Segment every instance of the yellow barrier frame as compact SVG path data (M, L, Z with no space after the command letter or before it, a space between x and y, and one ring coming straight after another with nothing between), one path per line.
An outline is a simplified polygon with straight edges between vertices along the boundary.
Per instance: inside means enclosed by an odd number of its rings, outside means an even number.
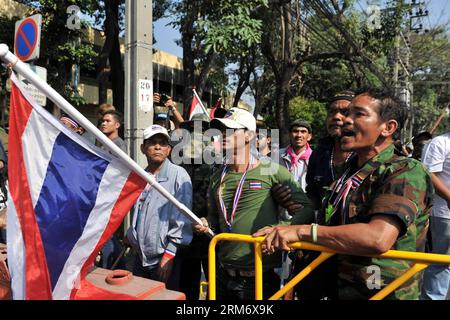
M222 233L215 236L211 241L209 246L208 265L209 263L208 279L209 283L208 294L209 300L216 300L216 244L220 241L232 241L239 242L254 243L255 247L255 300L262 300L263 296L262 275L263 275L262 260L262 251L261 247L264 237L259 237L255 238L249 235L226 233ZM394 291L417 273L426 268L431 264L450 264L450 255L403 251L391 250L380 255L366 255L367 257L397 259L407 260L415 262L407 271L398 278L393 281L369 299L371 300L379 300L383 299ZM308 250L321 251L322 253L282 288L272 296L268 300L278 300L304 278L323 262L335 254L340 253L326 247L306 242L296 242L288 244L290 248Z

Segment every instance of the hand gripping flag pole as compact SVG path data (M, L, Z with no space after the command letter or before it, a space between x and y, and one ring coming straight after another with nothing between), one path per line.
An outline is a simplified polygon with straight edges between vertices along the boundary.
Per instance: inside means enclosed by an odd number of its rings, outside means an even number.
M146 181L171 202L193 223L203 225L202 221L190 210L186 206L180 202L166 190L155 180L154 176L148 173L123 151L117 146L107 137L93 124L87 119L56 91L41 79L9 50L7 44L0 44L0 58L5 62L11 65L11 68L20 74L41 91L66 113L74 119L87 131L91 133L116 156L124 161L127 167L133 171ZM212 237L215 235L210 228L207 233Z

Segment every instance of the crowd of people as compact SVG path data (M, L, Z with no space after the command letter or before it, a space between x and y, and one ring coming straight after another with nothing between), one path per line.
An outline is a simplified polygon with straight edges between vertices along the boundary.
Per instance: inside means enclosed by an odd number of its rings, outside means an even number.
M338 93L330 101L325 125L328 133L314 149L309 145L313 134L311 125L302 119L296 119L289 124L289 145L279 149L272 139L270 129L245 110L234 108L209 121L204 116L183 122L179 113L170 127L167 121L161 124L172 130L172 139L167 142L175 147L183 135L176 132L180 128L189 130L191 142L183 146L184 160L204 155L209 141L221 155L213 165L200 161L177 162L189 172L193 186L193 210L201 219L204 225L193 225L194 235L190 245L180 245L174 261L182 268L178 289L187 293L188 299L197 299L201 265L207 275L206 250L208 239L204 234L210 229L217 233L227 232L264 236L265 255L263 260L264 298L270 297L287 281L316 257L318 253L304 250L292 252L286 243L297 241L308 241L324 245L342 253L322 265L306 280L283 298L288 299L367 299L410 268L410 262L357 256L377 255L392 249L411 251L425 251L425 244L430 252L449 254L448 238L449 196L448 162L449 157L448 136L436 137L440 147L431 148L436 142L422 139L423 133L413 142L423 150L417 160L398 146L399 134L406 120L406 109L402 102L388 91L370 90L356 94L350 90ZM217 298L245 300L254 298L254 261L252 244L225 241L218 249L217 280ZM448 291L450 270L448 266L433 266L428 269L423 280L420 273L390 295L388 299L445 299ZM206 130L217 130L220 141L204 138ZM380 269L380 277L373 280L372 268ZM192 129L198 121L200 139ZM175 161L180 159L169 153L168 158ZM435 213L440 198L440 214ZM427 164L427 158L433 158L433 164ZM427 294L428 290L441 292ZM186 237L192 237L187 230Z
M282 149L273 138L274 129L267 126L248 111L237 108L216 110L213 120L205 114L198 114L185 121L170 97L154 94L154 102L166 108L168 112L155 112L153 124L143 131L141 150L147 161L146 169L168 191L201 219L203 225L193 224L169 201L148 184L133 208L131 226L122 236L114 235L103 248L97 264L105 268L115 267L121 258L122 246L131 247L131 260L121 263L121 267L128 268L136 275L166 283L169 289L184 292L188 300L198 300L202 272L207 277L208 231L263 236L263 296L267 299L317 256L317 252L302 250L293 251L287 244L298 241L306 241L325 246L341 253L321 265L283 299L322 300L368 299L411 267L411 262L372 257L392 249L450 254L450 132L434 138L429 134L421 134L413 141L418 150L409 155L396 144L406 119L406 108L400 100L388 91L367 90L357 94L351 91L338 92L329 102L326 123L327 136L320 139L316 148L310 145L313 134L313 127L304 119L296 119L289 124L289 144ZM246 300L254 298L255 288L253 244L238 242L222 242L218 248L217 269L217 299ZM446 299L450 282L450 266L436 265L428 268L423 275L419 273L387 297L391 299ZM99 107L98 127L103 133L125 152L128 148L120 135L122 117L111 104ZM83 129L65 114L60 120L68 129L83 135ZM379 277L373 277L373 269L379 270ZM0 165L6 164L0 153Z

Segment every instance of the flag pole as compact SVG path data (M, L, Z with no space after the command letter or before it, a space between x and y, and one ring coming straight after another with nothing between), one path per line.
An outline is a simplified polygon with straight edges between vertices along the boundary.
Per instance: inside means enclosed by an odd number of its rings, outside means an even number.
M208 113L202 102L197 93L194 87L193 90L192 88L194 94L199 102L203 112L209 117L207 118L210 118Z
M25 78L54 102L59 107L66 113L75 120L87 131L91 133L116 156L125 162L126 166L137 174L151 185L167 199L175 205L192 223L203 225L202 221L190 210L186 206L180 202L158 183L153 176L147 172L141 167L130 157L116 145L93 124L86 118L56 91L44 81L37 76L30 68L9 50L7 44L0 44L0 58ZM210 228L207 233L212 237L215 235Z

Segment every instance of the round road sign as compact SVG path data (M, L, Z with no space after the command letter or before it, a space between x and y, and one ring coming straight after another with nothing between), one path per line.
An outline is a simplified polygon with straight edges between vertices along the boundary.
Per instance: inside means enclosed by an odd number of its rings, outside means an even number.
M17 30L15 41L15 47L17 56L23 61L25 61L31 56L35 49L38 42L38 27L36 23L33 19L30 18L23 20Z

